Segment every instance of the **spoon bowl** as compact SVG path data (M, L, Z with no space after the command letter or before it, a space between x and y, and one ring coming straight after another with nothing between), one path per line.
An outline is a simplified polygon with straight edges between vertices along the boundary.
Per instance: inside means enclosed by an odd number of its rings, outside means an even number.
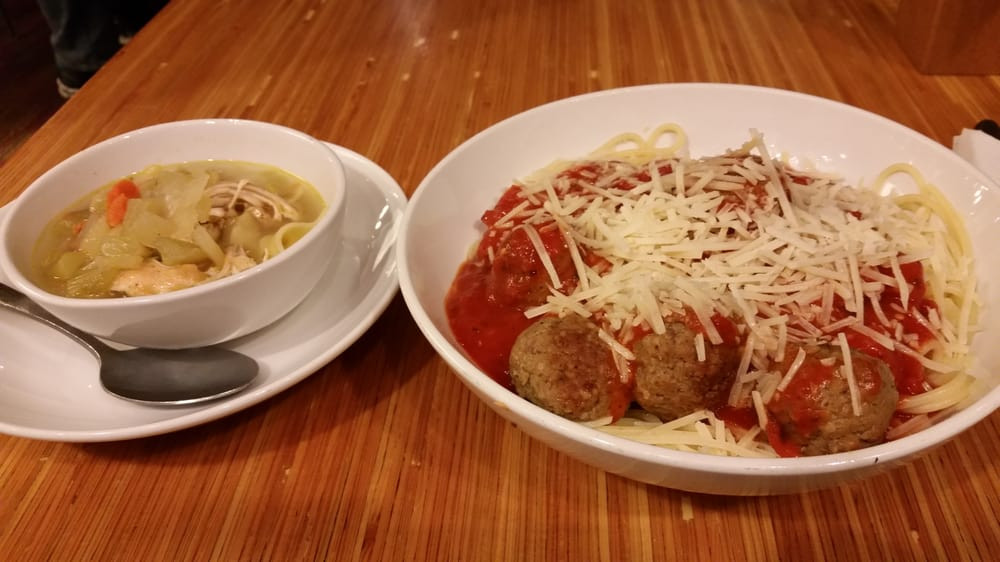
M0 282L0 305L37 319L64 332L92 352L99 361L101 384L107 392L122 399L153 405L167 406L188 405L215 400L238 393L248 387L258 375L259 367L255 359L231 350L214 346L171 350L139 348L123 350L115 349L94 336L66 324L19 292Z
M101 364L100 375L102 386L110 393L120 398L149 404L172 405L189 405L223 398L239 392L248 387L256 377L258 366L254 359L234 351L219 347L203 347L190 349L168 350L141 348L120 351L109 348L97 353Z

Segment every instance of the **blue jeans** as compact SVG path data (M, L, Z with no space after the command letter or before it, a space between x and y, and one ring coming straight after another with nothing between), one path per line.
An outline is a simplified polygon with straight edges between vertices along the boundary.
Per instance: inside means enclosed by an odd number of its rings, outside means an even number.
M52 46L58 78L66 85L75 88L82 86L120 47L119 36L133 36L168 0L37 0L51 31L50 41Z

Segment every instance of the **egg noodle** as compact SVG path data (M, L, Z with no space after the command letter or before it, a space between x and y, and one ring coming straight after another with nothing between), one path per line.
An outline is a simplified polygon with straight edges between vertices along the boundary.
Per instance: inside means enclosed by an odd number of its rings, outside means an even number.
M805 357L800 346L830 345L841 349L855 416L860 410L858 385L854 382L845 331L857 332L893 352L909 355L921 364L927 378L919 392L902 395L897 412L904 414L886 436L892 440L930 425L966 399L972 377L966 374L969 347L978 308L971 243L962 220L946 198L910 164L893 164L867 186L851 187L832 174L798 169L771 157L761 135L755 130L743 146L719 156L690 159L685 131L676 124L664 124L645 136L630 132L612 138L581 161L559 161L517 182L528 200L497 222L521 220L553 285L546 302L525 312L530 317L572 314L599 319L601 337L612 350L624 381L629 379L630 339L637 326L662 335L665 319L692 310L705 330L695 336L696 355L704 361L706 346L723 342L710 320L715 313L734 319L745 344L728 405L754 410L758 424L748 430L729 427L707 409L675 420L661 420L646 411L630 410L623 419L585 422L603 432L654 445L723 455L769 457L776 453L762 436L768 422L767 402L789 384ZM532 226L555 222L567 243L579 281L569 295L556 290L564 286ZM610 173L582 181L583 191L567 192L561 173L583 162L600 162ZM902 270L916 261L922 264L931 307L908 306L911 288ZM758 209L724 204L726 194L744 191L749 182L764 187ZM895 319L909 313L933 338L923 342ZM650 181L618 190L615 181L634 175L638 168ZM897 291L902 306L883 311L881 296L884 290ZM596 269L582 258L584 249L605 259L612 267ZM916 189L901 195L890 180L908 178ZM776 366L797 350L798 354L784 373ZM837 317L835 303L841 303L844 313Z

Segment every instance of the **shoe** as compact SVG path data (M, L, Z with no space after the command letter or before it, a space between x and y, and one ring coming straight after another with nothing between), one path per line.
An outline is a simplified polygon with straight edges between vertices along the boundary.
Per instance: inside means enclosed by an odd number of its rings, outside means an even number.
M77 93L79 89L78 87L73 87L69 86L63 82L60 78L56 78L57 89L59 94L62 98L67 100Z

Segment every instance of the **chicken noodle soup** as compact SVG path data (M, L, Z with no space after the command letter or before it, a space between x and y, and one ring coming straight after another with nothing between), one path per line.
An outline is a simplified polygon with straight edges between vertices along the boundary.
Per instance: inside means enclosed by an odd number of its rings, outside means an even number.
M618 136L583 160L555 163L510 186L482 217L484 236L457 273L444 305L458 344L493 378L547 410L623 437L684 450L741 456L814 455L858 449L918 431L965 398L970 382L966 359L977 307L971 245L960 218L939 191L908 165L891 166L869 186L852 187L830 174L797 169L771 156L757 131L742 147L714 156L689 159L683 130L667 124L645 137L633 134ZM916 193L880 195L887 179L899 173L911 177Z
M110 182L76 202L45 226L34 248L32 259L33 281L50 292L69 297L95 298L149 295L187 288L238 273L274 257L308 232L327 206L315 188L296 176L272 166L245 162L212 160L150 166L132 175Z

